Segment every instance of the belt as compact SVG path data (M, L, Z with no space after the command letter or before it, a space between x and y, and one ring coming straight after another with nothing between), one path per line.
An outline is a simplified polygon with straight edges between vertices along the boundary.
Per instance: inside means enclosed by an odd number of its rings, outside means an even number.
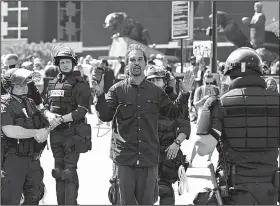
M54 127L54 131L57 130L66 129L67 128L71 128L71 126L80 124L85 123L85 120L77 120L79 121L69 122L63 123L59 125L55 128Z
M19 156L31 157L33 160L39 160L41 156L41 154L39 153L29 154L31 153L19 153L17 152L17 148L10 148L7 150L7 154L15 154Z

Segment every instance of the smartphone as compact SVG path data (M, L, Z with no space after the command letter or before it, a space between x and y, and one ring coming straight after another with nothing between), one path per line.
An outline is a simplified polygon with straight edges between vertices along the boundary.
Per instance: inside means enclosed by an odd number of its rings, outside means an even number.
M95 82L100 83L102 78L103 73L104 75L104 70L100 67L98 67L94 69L92 73L92 80L97 81Z

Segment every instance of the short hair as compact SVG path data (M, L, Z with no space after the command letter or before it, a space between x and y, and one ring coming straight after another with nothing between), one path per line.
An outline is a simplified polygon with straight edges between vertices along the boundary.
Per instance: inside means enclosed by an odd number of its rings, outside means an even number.
M213 74L211 72L209 73L210 72L205 72L203 77L204 79L207 78L214 78Z
M128 47L127 52L125 58L125 62L127 66L128 62L128 56L131 51L136 51L134 50L138 51L141 51L143 54L144 60L147 65L147 56L144 50L144 47L138 44L132 44Z
M4 56L4 62L2 63L6 64L6 61L13 60L15 60L18 64L18 56L15 54L8 54ZM8 65L6 66L10 66L12 65Z
M107 66L109 66L109 64L107 60L105 59L103 59L102 62L104 64Z

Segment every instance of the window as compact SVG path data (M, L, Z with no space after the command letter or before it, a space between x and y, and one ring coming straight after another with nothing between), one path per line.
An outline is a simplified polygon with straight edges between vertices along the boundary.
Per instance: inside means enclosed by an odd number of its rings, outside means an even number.
M58 32L57 36L58 41L69 42L77 42L82 41L81 36L81 7L82 2L76 1L58 1Z
M1 34L1 38L4 39L19 39L17 40L27 39L28 27L28 8L27 3L29 2L15 1L2 1L1 4L1 10L2 8L1 17L1 24L5 23L6 27L7 28L2 28L7 30L7 32L3 34Z

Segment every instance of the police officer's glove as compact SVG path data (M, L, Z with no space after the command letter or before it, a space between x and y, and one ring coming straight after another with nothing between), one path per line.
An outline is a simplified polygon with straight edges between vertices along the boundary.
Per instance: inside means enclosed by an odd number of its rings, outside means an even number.
M55 118L50 121L50 129L52 130L62 123L63 121L61 118L61 116L59 116Z
M43 128L41 129L39 129L35 137L34 138L38 143L42 143L46 141L48 137L49 133L49 129Z
M51 112L47 110L44 112L45 118L46 116L49 121L50 122L57 117L58 117L61 115L54 113Z

